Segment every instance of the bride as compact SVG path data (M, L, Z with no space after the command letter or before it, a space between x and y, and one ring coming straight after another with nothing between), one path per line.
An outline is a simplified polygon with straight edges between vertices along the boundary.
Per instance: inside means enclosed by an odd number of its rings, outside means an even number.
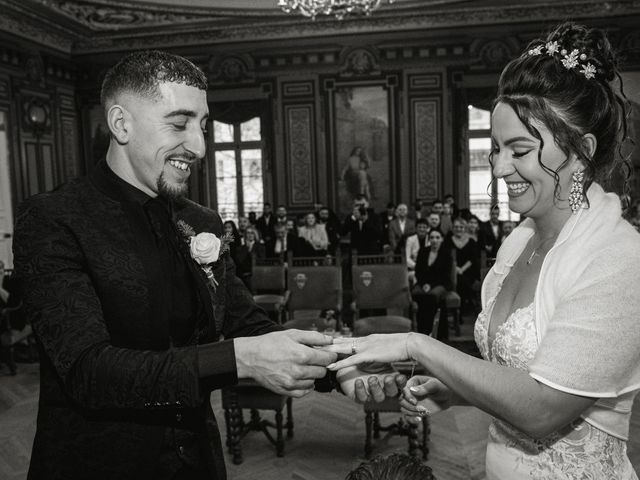
M484 359L473 357L418 333L381 335L338 341L327 349L350 356L328 367L334 370L370 361L389 362L415 358L433 377L413 376L403 390L402 408L414 420L457 404L471 404L492 415L486 459L487 479L637 479L626 453L631 408L640 384L640 297L635 290L640 274L640 235L622 218L619 197L604 190L609 174L621 168L618 149L626 133L624 96L615 92L611 82L619 75L609 42L601 31L566 23L511 62L502 73L492 115L492 151L490 157L494 175L507 183L510 209L528 217L504 242L482 288L482 309L475 326L475 339Z

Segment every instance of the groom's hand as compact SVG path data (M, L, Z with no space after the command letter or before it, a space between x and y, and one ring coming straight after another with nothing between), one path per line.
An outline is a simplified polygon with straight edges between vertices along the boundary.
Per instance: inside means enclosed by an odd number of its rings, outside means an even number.
M405 385L407 380L405 376L394 372L390 367L383 372L372 373L365 368L360 368L356 366L351 366L338 371L336 377L340 384L340 388L345 395L359 403L363 403L371 401L379 403L383 401L387 398L393 398L398 397Z
M265 387L277 393L295 397L302 397L314 389L314 381L325 376L327 371L325 367L337 359L337 354L313 348L315 346L324 346L332 343L333 338L317 332L297 330L292 329L253 337L242 337L234 339L234 344L238 378L252 378Z

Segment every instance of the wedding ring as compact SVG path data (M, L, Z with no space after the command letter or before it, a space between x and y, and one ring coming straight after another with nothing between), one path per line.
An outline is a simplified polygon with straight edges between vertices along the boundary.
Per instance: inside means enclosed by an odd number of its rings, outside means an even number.
M351 354L354 355L357 353L357 340L355 339L353 339L351 345Z
M418 411L419 416L423 417L426 416L430 416L431 412L427 409L423 407L421 409L419 406Z

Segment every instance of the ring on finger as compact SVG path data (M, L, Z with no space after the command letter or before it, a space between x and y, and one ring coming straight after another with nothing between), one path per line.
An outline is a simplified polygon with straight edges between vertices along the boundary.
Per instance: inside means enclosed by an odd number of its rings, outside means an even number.
M357 339L353 339L351 343L351 354L354 355L357 353Z

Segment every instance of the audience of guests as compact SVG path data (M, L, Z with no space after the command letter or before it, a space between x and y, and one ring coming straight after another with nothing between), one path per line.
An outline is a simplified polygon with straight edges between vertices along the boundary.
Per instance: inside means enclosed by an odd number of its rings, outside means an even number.
M479 247L482 248L482 246L480 243L480 221L477 216L471 214L467 220L467 233L470 238L477 242ZM465 217L460 217L463 218Z
M317 223L316 215L313 213L308 213L305 217L305 224L298 229L299 247L301 256L325 256L327 253L329 245L329 239L324 224Z
M452 289L453 258L449 249L443 246L444 236L440 230L434 229L429 232L429 246L420 249L417 257L415 269L416 284L412 290L412 296L418 305L417 318L417 331L429 335L432 331L435 315L447 291ZM437 334L437 338L444 340L448 339L448 322L440 322Z
M388 232L388 243L392 251L397 254L401 253L401 252L404 247L408 236L415 234L415 223L413 219L408 218L408 208L406 204L402 203L396 207L396 217L389 223Z

